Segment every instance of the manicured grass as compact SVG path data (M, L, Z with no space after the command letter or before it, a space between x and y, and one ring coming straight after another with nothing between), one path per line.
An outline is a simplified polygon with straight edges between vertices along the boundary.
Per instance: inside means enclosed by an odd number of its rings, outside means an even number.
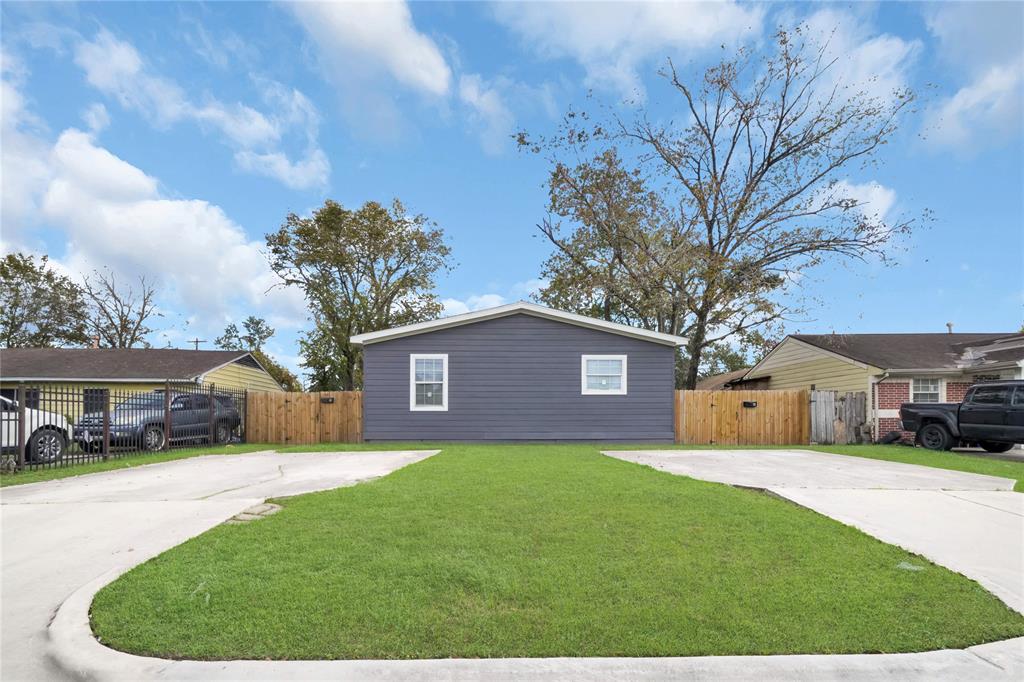
M220 446L180 449L161 452L132 455L108 460L39 469L32 469L14 473L0 473L0 487L38 482L58 479L86 474L95 473L210 454L239 454L272 449L276 446L264 444L237 444Z
M762 493L680 477L600 455L596 445L445 445L442 453L377 480L352 487L279 500L285 509L272 517L248 524L220 526L130 571L98 594L90 613L95 633L109 646L139 654L204 659L289 659L584 656L642 656L910 651L965 646L1024 634L1024 619L972 581L810 511ZM348 449L383 449L377 444Z

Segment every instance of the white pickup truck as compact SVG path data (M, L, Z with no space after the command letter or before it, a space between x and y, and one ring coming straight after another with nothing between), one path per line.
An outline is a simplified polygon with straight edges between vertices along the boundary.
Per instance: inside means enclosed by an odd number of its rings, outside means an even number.
M36 409L25 408L26 461L35 462L55 462L62 459L68 446L70 430L66 418L61 415ZM18 441L18 406L16 402L0 396L0 450L4 454L16 454Z

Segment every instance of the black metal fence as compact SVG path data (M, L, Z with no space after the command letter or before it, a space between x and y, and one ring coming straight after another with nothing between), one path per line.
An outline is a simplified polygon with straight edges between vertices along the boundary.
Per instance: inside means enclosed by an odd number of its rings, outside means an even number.
M246 407L246 390L220 388L212 384L167 381L157 388L145 387L107 388L67 384L20 385L4 390L0 400L0 452L8 468L25 469L47 468L207 444L224 444L245 441Z

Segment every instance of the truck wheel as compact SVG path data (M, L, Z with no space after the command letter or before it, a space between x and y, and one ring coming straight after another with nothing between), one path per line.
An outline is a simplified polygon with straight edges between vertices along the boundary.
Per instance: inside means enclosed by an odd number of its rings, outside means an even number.
M926 424L922 429L917 432L917 442L923 447L930 450L949 450L952 446L952 439L946 428L939 424Z
M1013 447L1013 443L1006 443L987 441L983 441L979 444L985 451L992 453L1001 453L1006 452Z
M28 459L33 462L46 463L57 462L61 460L66 448L66 443L64 435L56 429L42 428L32 434L28 442Z
M164 445L164 435L163 428L157 425L151 425L145 428L143 436L143 445L146 450L151 451L157 451L162 449Z

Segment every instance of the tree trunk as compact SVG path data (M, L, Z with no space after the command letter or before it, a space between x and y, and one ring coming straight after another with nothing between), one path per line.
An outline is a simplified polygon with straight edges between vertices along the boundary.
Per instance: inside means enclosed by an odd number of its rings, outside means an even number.
M693 390L697 384L700 361L707 334L707 322L708 312L702 310L698 315L692 327L692 331L687 344L687 350L689 357L687 372L684 383L684 389Z

